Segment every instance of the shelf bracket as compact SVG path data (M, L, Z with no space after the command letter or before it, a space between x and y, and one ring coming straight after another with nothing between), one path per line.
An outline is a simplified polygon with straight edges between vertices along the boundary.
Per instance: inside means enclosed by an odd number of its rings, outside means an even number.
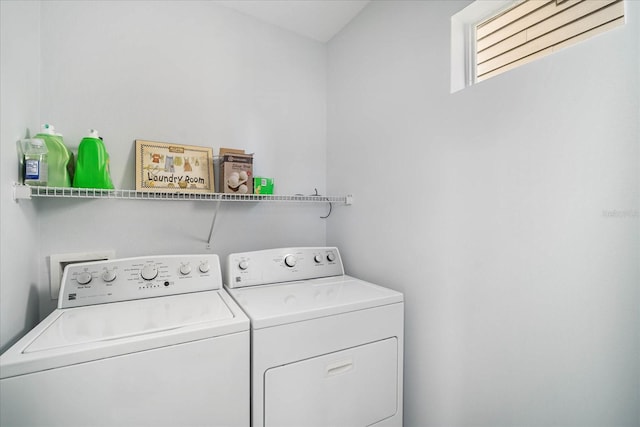
M17 203L21 199L31 199L31 189L29 186L14 182L13 181L12 188L13 201Z
M222 199L223 198L219 198L216 203L214 214L211 225L207 241L206 249L209 250L211 249L211 242L214 228L217 216Z

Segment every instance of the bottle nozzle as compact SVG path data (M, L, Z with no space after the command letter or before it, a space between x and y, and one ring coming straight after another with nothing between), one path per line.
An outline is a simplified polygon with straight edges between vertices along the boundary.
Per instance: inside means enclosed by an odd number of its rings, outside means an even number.
M47 123L46 123L42 125L42 127L43 133L48 134L55 135L55 130L54 126Z

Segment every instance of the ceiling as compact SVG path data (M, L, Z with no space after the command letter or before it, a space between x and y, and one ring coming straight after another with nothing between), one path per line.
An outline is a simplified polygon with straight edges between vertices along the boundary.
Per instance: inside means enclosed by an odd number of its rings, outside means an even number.
M348 23L368 4L370 0L218 0L216 3L284 29L323 43L328 41Z

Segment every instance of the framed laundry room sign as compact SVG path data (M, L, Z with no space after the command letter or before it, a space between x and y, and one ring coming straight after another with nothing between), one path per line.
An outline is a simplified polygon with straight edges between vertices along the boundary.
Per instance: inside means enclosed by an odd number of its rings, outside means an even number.
M136 191L187 192L214 192L213 153L212 148L206 147L177 144L140 140L135 140L136 164Z

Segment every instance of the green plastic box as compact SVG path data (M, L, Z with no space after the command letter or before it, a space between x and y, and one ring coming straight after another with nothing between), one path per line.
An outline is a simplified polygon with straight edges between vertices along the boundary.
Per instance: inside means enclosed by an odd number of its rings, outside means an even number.
M273 194L274 186L274 179L272 178L258 177L254 177L254 194L269 194L269 195Z

